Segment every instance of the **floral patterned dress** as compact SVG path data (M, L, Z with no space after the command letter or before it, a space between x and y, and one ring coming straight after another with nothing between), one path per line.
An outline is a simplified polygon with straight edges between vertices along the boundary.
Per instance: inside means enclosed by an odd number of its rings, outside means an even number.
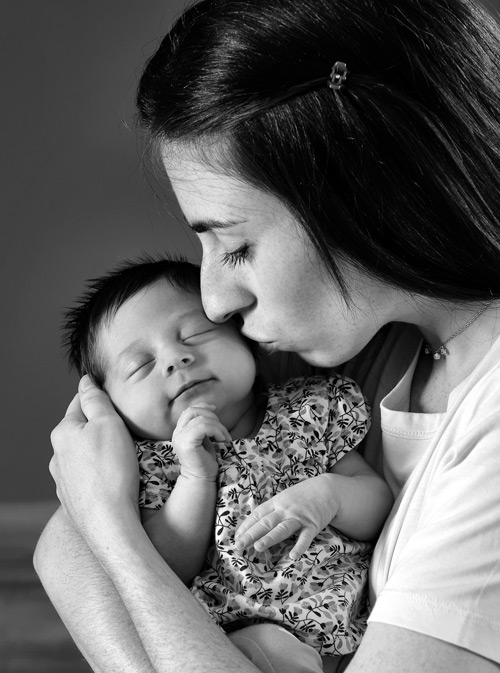
M325 655L347 654L357 648L366 626L365 588L371 549L369 544L348 539L329 524L315 539L306 553L293 562L288 555L294 543L293 537L264 552L257 552L253 549L238 551L234 548L234 535L238 522L261 503L298 482L329 471L336 462L359 443L369 427L369 415L363 396L353 381L334 375L329 377L294 378L282 386L270 386L264 422L256 437L234 440L231 446L217 445L219 466L219 487L216 508L214 541L210 546L204 568L194 580L191 589L219 625L229 630L234 626L255 622L276 622ZM179 473L179 464L170 442L141 441L137 443L141 477L140 507L160 508L171 492Z

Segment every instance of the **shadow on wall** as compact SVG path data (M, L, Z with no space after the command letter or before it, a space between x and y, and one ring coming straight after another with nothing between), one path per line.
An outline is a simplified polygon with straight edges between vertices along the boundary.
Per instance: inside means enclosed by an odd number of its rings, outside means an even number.
M133 124L133 98L140 67L182 8L184 0L149 0L146 4L130 0L89 0L82 2L25 0L3 4L0 34L0 76L3 91L1 184L4 188L1 202L3 326L1 331L2 373L2 428L4 447L0 454L0 501L34 501L50 499L56 495L47 468L51 452L49 435L75 392L77 377L69 374L60 345L60 314L81 292L85 279L99 275L119 261L145 252L173 251L197 260L198 252L186 229L178 222L173 204L163 207L140 170L140 145L136 135L123 123ZM484 0L490 8L499 11L500 0ZM160 179L154 188L165 191Z

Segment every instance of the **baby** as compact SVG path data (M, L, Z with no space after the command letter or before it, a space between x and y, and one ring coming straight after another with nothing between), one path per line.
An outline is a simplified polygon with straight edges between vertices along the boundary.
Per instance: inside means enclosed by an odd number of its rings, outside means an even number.
M348 654L357 648L366 625L365 585L372 545L391 507L392 497L387 486L354 449L369 428L369 415L362 395L354 382L336 375L295 378L285 384L264 386L257 374L256 347L241 335L234 320L216 325L205 316L201 300L198 267L182 260L148 259L128 264L90 283L80 304L66 313L65 338L71 363L106 391L136 440L141 480L139 501L144 528L158 551L230 637L264 671L323 671L320 656ZM266 653L270 641L277 652Z

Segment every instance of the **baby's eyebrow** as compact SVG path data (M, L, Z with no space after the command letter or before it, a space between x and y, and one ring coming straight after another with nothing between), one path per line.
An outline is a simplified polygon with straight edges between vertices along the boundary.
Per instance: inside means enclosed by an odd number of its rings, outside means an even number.
M206 220L195 220L194 222L190 223L186 221L188 225L194 232L199 233L203 233L208 231L215 230L227 229L240 224L244 224L245 220L213 220L210 219Z

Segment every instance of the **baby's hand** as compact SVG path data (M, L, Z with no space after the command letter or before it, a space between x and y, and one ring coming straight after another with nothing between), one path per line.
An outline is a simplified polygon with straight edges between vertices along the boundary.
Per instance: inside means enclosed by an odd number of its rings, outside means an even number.
M180 474L187 478L194 478L215 481L218 473L218 465L213 445L211 440L218 442L231 442L231 437L227 429L222 425L214 411L216 407L207 403L199 403L198 405L187 408L181 414L172 438L173 447L179 459L181 467Z
M320 475L298 483L279 493L255 509L238 527L235 538L236 549L242 549L253 545L256 550L260 552L267 549L299 532L298 538L289 555L292 560L296 560L306 551L317 534L327 526L337 514L338 506L331 492L331 483Z

